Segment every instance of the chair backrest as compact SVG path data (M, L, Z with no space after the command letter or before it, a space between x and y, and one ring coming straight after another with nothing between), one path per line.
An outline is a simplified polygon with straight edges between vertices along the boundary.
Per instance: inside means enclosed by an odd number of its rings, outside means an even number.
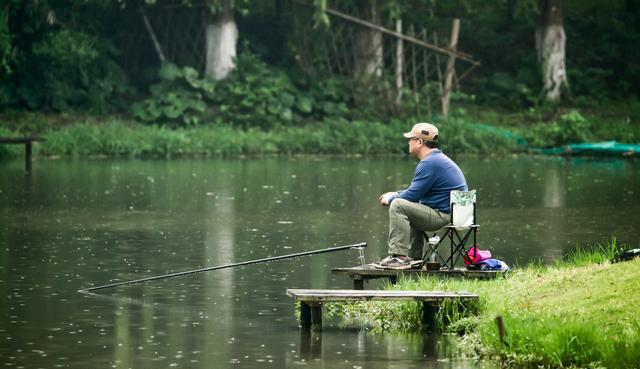
M475 212L476 190L464 191L459 191L455 190L450 192L450 201L452 217L452 224L453 226L462 228L471 226L475 221Z

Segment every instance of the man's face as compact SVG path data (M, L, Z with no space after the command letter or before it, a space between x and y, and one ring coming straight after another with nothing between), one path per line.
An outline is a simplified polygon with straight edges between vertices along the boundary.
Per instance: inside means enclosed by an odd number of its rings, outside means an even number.
M416 137L410 137L412 138L408 138L409 152L412 155L416 156L419 149L422 143L422 140Z

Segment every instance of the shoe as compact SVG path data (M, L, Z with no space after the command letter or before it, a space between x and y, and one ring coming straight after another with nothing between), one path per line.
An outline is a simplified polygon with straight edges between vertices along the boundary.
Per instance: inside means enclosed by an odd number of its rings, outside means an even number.
M412 259L410 265L412 269L417 269L421 267L421 266L424 262L424 260L420 259Z
M402 259L396 256L391 255L377 263L374 263L374 267L375 266L382 269L410 269L413 259L409 257Z

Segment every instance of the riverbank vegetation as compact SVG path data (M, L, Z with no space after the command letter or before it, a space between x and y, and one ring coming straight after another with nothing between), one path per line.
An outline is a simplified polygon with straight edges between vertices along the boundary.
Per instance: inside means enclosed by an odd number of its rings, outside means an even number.
M244 155L344 154L349 155L404 154L407 146L400 135L420 117L410 116L384 122L359 119L348 120L338 116L326 121L310 122L303 125L276 125L268 129L250 126L242 128L220 122L189 127L175 127L153 124L144 124L126 117L100 117L76 114L50 115L35 113L16 113L3 115L4 127L0 127L0 136L12 136L35 135L43 137L47 140L34 146L35 155L51 157L69 156L74 157L104 156L137 158L212 157L226 157ZM446 120L436 117L433 121L440 126L443 150L449 154L466 153L500 154L527 151L531 149L577 142L593 142L611 140L640 143L640 116L640 102L630 102L628 110L600 109L596 112L582 112L578 109L531 110L526 113L503 112L475 107L459 108ZM0 147L0 157L20 156L23 151L20 147Z
M471 1L441 1L273 2L148 0L138 6L126 1L75 2L71 1L10 1L0 12L0 136L37 135L48 141L34 146L36 155L155 157L200 156L211 157L264 154L369 154L405 152L400 134L417 121L435 121L442 129L443 148L449 152L503 153L574 143L614 140L627 143L640 143L639 50L627 47L640 40L640 8L632 1L623 0L611 2L554 0L552 8L562 10L556 19L566 35L566 71L563 65L561 98L550 101L543 70L549 65L536 51L534 36L549 7L550 0L494 3ZM443 81L449 55L422 49L406 39L402 49L397 39L335 18L328 8L354 15L387 29L395 29L401 19L404 34L416 34L421 29L435 32L426 39L429 43L445 42L452 29L452 18L461 19L455 78L446 115L441 106L445 94ZM222 73L211 56L222 49L229 51ZM211 34L222 18L230 28L230 37ZM0 147L0 157L20 154L20 149ZM464 74L470 59L482 62L468 74ZM221 49L214 42L222 39L234 41Z
M636 308L640 303L640 296L637 292L637 282L640 277L640 257L628 262L610 263L617 247L614 242L588 250L578 248L561 261L551 265L534 263L527 266L514 268L507 277L489 281L447 279L428 277L415 280L404 280L390 288L450 291L469 291L481 295L478 305L462 309L454 304L444 307L437 316L440 330L460 334L462 345L470 355L496 359L509 367L552 368L570 367L591 368L637 368L640 361L640 318ZM365 304L337 305L333 313L346 319L366 321L383 330L405 330L418 328L421 316L419 306L414 303L390 303L386 304ZM505 329L504 337L500 337L496 322L498 316L502 317Z

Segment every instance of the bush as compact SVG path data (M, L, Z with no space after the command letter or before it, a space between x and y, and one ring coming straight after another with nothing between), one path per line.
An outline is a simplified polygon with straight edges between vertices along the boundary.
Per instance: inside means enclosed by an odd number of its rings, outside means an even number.
M528 130L525 135L534 146L557 146L570 143L588 142L593 138L593 134L589 128L590 124L577 110L573 110L560 115L559 118L547 123L539 124L532 129Z
M250 52L244 52L237 58L237 67L225 81L216 81L199 77L197 71L190 67L179 68L171 63L163 65L159 73L160 81L151 87L151 97L133 106L134 115L139 119L146 122L163 123L173 126L192 126L208 123L220 123L231 124L244 128L254 127L263 129L281 126L288 126L301 121L304 117L318 116L322 117L347 111L346 106L330 99L317 103L314 97L297 89L284 72L268 66Z
M113 60L117 53L116 49L109 43L82 32L67 30L46 33L41 40L34 43L30 54L22 53L18 58L24 69L18 69L16 77L20 82L16 92L17 101L31 109L50 109L61 112L79 109L84 109L99 113L109 111L111 107L123 104L120 98L130 90L123 72Z

